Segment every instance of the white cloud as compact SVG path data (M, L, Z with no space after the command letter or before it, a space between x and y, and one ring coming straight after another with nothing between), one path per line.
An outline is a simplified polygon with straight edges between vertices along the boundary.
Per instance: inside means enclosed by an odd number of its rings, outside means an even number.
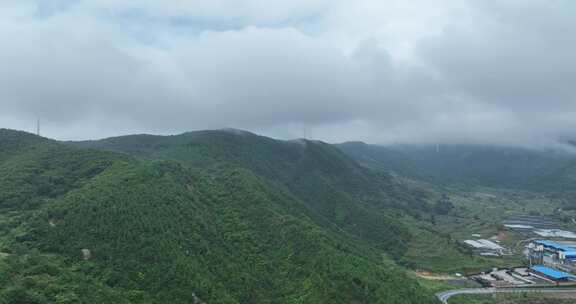
M60 138L76 138L145 132L168 133L195 129L229 127L245 128L279 136L301 136L303 125L317 138L335 141L360 139L375 142L402 142L441 141L509 143L521 144L569 136L574 128L576 105L572 84L576 77L573 56L576 46L571 38L576 31L570 12L576 7L569 1L458 1L454 0L264 1L204 1L104 0L5 0L0 3L0 88L1 126L18 128L40 116L47 122L49 135Z

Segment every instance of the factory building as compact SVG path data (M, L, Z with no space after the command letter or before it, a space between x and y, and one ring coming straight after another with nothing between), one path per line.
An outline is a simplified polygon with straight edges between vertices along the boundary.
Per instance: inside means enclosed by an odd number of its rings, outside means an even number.
M509 253L509 251L505 248L498 244L489 240L483 239L477 240L465 240L463 243L472 248L473 252L479 255L484 256L501 256Z
M573 285L576 281L576 276L559 270L542 265L531 266L530 271L535 275L553 282L557 285Z
M527 246L527 256L532 270L556 281L572 280L576 277L572 275L576 273L576 246L563 244L557 242L545 240L538 240L531 243Z

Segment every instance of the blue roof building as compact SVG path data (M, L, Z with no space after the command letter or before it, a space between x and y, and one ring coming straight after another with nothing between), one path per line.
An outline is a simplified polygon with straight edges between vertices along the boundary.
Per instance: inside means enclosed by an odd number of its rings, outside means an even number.
M538 265L531 267L531 271L532 270L547 277L556 281L576 279L576 276L570 274L559 270L544 266L545 265Z
M576 248L569 246L563 245L556 242L544 240L538 240L534 242L535 244L544 246L546 248L559 251L575 253L576 255Z

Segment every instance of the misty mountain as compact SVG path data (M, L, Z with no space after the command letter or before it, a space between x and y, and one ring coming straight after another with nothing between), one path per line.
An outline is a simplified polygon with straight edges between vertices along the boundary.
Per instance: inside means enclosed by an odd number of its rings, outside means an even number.
M437 184L450 185L481 186L504 188L512 188L552 193L567 193L574 190L576 183L576 155L571 152L559 150L541 150L512 147L473 145L399 145L385 146L371 145L359 142L348 142L337 146L345 153L366 167L376 169L395 172L400 175Z
M335 147L322 142L306 140L284 141L269 138L238 130L192 132L174 136L139 135L119 137L95 141L70 143L76 146L94 148L126 153L148 159L160 159L177 161L189 167L200 168L209 172L224 167L243 168L251 171L304 203L309 215L319 224L344 230L368 241L381 248L385 248L393 256L400 257L405 252L410 235L407 228L397 220L399 214L413 214L427 209L430 196L435 194L410 189L395 180L393 176L362 167Z
M0 270L7 275L1 278L0 299L9 303L49 303L59 301L81 303L435 303L435 299L389 259L381 248L387 247L390 255L399 256L410 235L404 226L390 216L413 202L386 191L393 182L389 176L372 173L358 165L332 146L314 142L281 142L246 134L232 134L225 132L200 132L171 137L134 136L89 143L65 144L21 132L0 130L0 206L2 210L0 242ZM111 150L111 145L135 155L77 147L106 145Z
M438 231L434 224L434 215L447 212L443 206L447 192L430 184L409 182L403 177L363 167L336 147L319 141L303 140L284 141L257 135L249 132L229 129L224 130L192 132L171 136L135 135L110 138L96 141L68 142L72 146L125 153L147 160L168 160L209 173L217 172L222 168L238 168L249 171L286 193L302 204L303 212L318 225L336 233L346 233L381 250L402 265L427 269L437 269L438 265L453 265L454 261L469 261L466 267L477 267L484 262L475 260L448 235ZM413 259L424 252L433 252L426 248L421 248L423 237L427 242L443 245L434 249L439 257L435 259Z

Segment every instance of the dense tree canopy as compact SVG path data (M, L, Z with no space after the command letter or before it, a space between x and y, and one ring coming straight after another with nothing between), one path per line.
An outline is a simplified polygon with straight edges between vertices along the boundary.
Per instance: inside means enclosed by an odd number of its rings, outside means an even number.
M403 246L410 237L409 231L392 217L397 212L404 212L403 207L390 209L394 199L408 205L416 196L395 190L391 177L372 175L351 162L338 151L318 143L307 142L308 147L293 143L262 143L271 149L256 156L273 155L270 159L254 163L254 154L262 149L244 151L221 146L231 140L208 134L198 144L187 139L176 149L167 149L165 154L174 153L170 158L144 152L142 146L162 149L166 143L150 142L144 136L130 145L139 159L125 155L68 146L20 132L3 130L0 134L0 254L0 303L360 303L436 303L435 298L412 279L387 256L402 256ZM235 143L234 147L252 147Z

